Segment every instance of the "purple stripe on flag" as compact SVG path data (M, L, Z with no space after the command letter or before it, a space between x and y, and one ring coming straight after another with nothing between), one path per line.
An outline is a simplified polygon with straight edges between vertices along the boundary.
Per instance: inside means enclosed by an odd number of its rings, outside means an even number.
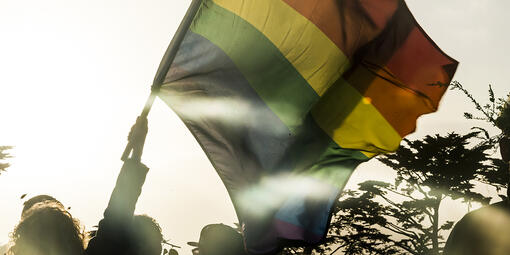
M279 220L280 219L275 219L274 224L274 226L279 234L280 237L284 237L285 239L294 240L307 240L308 242L315 243L321 241L322 237L321 235L317 235L307 231L306 230L302 228L287 222Z

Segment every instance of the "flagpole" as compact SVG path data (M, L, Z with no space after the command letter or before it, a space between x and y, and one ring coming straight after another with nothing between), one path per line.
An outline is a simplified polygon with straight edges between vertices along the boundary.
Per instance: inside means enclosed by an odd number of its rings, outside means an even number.
M178 49L184 38L203 0L192 0L190 5L174 36L171 41L163 57L153 81L150 94L146 101L145 105L140 116L143 118L147 118L159 90L164 81L166 75L170 67L174 60L177 53ZM132 146L129 141L120 159L124 161L130 156L132 150Z

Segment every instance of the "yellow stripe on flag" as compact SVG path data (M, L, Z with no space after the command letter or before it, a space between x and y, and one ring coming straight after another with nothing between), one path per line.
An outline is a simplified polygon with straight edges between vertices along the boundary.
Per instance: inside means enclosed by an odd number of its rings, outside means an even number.
M312 110L312 115L319 126L342 148L355 149L359 150L369 158L377 154L392 152L397 149L402 138L397 132L379 112L374 106L370 98L365 98L353 87L341 77L328 91L319 101Z
M349 60L341 50L314 24L291 7L282 1L278 0L213 0L213 2L244 19L267 37L280 51L315 91L321 97L326 91L345 71L350 65Z

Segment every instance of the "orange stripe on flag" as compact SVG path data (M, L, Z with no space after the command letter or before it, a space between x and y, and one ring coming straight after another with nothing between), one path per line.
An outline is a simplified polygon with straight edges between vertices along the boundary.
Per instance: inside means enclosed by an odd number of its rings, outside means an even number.
M351 73L346 78L349 84L356 88L363 97L364 101L373 105L377 110L399 134L402 138L416 129L416 119L421 115L435 111L427 98L403 86L399 86L400 82L396 80L392 80L386 75L384 70L375 70L366 66L360 65Z

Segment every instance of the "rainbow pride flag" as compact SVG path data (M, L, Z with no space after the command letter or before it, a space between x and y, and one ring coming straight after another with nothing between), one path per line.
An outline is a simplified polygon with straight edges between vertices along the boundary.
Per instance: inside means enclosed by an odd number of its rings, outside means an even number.
M441 51L416 22L403 0L204 0L182 42L175 58L164 79L159 95L181 118L199 142L227 188L242 226L247 250L253 254L273 253L279 249L282 241L309 244L319 244L326 236L333 206L340 192L357 166L378 154L396 151L403 137L415 130L416 120L420 115L436 111L440 100L455 72L458 63Z

